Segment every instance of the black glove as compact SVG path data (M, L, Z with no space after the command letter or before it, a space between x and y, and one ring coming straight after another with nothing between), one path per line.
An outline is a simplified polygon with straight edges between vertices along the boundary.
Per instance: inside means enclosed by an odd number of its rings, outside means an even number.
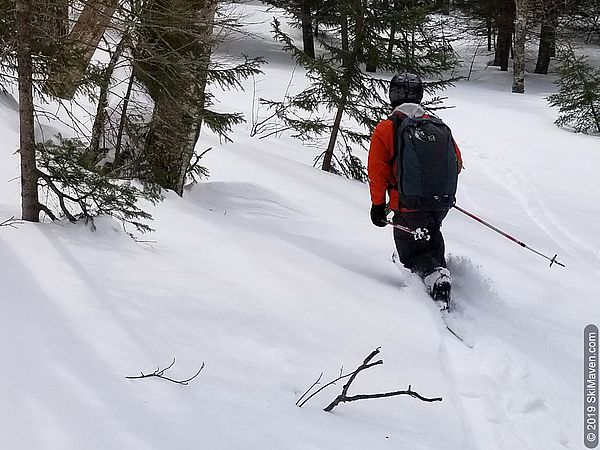
M370 214L373 224L379 227L386 227L387 223L386 204L382 204L378 205L372 204Z

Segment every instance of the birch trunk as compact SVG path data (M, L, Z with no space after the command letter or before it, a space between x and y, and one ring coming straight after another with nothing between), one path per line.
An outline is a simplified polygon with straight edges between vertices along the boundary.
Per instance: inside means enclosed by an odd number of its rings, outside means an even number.
M105 32L118 5L118 0L89 0L85 5L75 25L67 37L63 53L57 60L57 64L50 75L44 90L63 99L72 99L83 76L101 39Z

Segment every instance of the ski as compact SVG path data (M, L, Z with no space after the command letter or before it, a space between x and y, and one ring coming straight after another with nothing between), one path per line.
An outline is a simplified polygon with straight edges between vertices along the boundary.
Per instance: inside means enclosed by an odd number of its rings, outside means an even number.
M473 344L470 344L466 342L463 338L452 329L449 325L445 324L447 330L462 343L467 347L467 348L472 349L474 348Z
M453 329L448 322L448 315L451 311L450 309L440 310L442 320L446 328L450 333L452 335L468 348L473 350L474 345L466 341L463 336Z
M452 304L450 291L449 287L448 290L443 293L446 300L438 300L432 299L440 311L442 320L448 332L452 335L468 348L473 349L474 345L469 343L448 324L447 318L448 314L452 311ZM404 271L404 269L399 260L397 253L393 252L391 260L394 264L399 270Z

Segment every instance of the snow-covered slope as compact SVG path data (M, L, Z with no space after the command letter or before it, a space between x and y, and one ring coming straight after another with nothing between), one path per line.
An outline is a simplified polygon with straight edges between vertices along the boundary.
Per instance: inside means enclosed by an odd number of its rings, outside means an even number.
M446 93L455 108L440 114L452 127L463 152L466 168L460 179L459 203L545 253L557 252L567 268L554 267L453 210L443 225L458 305L451 322L474 346L470 350L448 332L416 276L398 270L389 260L392 250L391 232L370 225L368 187L311 168L314 152L287 138L251 139L246 125L236 130L230 145L206 134L198 146L214 148L205 156L212 178L152 209L156 231L135 242L111 219L98 220L98 231L66 223L19 225L18 230L0 227L0 353L3 357L0 424L3 448L86 449L128 448L211 449L557 449L582 447L582 329L588 322L600 323L599 301L594 282L599 277L600 243L596 221L600 211L595 172L600 165L599 139L567 133L552 126L553 114L543 99L550 86L529 75L527 96L509 95L509 75L479 71L471 83L461 83ZM404 389L409 385L423 396L443 396L442 403L425 403L405 396L340 405L331 414L321 411L341 390L342 383L332 386L299 409L294 402L324 371L323 383L356 367L379 345L384 364L361 373L351 388L353 393L370 393ZM19 213L17 118L15 110L0 101L0 220ZM266 38L240 41L229 50L266 52L273 58L256 84L260 95L276 97L284 91L293 69L286 56L276 53L260 6L253 6L255 29ZM167 367L175 356L176 364L165 374L181 380L194 374L205 361L205 369L186 387L158 379L129 380L124 377ZM251 88L246 94L230 93L221 97L224 108L251 111Z

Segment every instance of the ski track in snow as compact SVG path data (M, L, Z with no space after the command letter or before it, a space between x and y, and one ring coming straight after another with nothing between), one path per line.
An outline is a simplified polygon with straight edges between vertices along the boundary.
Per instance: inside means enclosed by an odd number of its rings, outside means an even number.
M567 250L565 239L577 245L580 251L600 261L600 252L590 249L590 245L577 237L578 233L565 227L557 217L550 210L538 193L537 189L524 173L523 169L513 165L508 165L498 158L493 158L493 164L490 164L490 160L486 159L484 164L480 164L490 178L506 189L511 196L515 198L523 210L535 225L541 229L560 249Z
M447 322L474 348L469 349L453 336L446 335L441 353L446 369L456 385L456 394L462 405L461 412L472 434L473 448L490 449L521 448L538 448L526 428L519 431L519 425L530 420L527 416L535 414L546 409L544 396L536 393L535 385L529 379L530 371L526 360L514 357L514 350L504 336L512 328L506 311L490 284L470 261L454 257L448 261L453 274L456 309ZM512 433L500 433L499 428L511 429Z

